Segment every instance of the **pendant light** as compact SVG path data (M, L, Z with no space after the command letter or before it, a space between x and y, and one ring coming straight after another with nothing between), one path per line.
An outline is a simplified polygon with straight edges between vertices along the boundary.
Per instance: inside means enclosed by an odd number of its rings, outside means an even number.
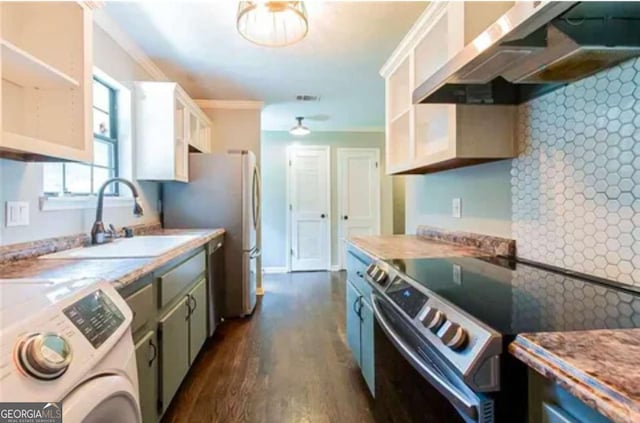
M303 39L308 31L308 19L306 9L303 1L265 1L256 0L252 1L239 1L236 26L239 32L244 38L258 45L269 47L279 47L293 44Z
M291 135L302 136L310 134L311 131L307 127L302 125L302 120L305 118L301 117L296 117L298 124L290 129L290 131L289 131Z

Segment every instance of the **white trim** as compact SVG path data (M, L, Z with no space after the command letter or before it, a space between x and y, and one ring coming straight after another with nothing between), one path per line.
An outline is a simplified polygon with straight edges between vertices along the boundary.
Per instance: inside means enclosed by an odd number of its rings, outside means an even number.
M264 101L240 100L226 100L204 99L194 99L195 103L202 109L222 109L245 110L262 110L264 107Z
M39 207L41 211L77 210L82 209L95 209L97 205L97 197L95 196L72 197L68 196L56 197L41 196L39 199ZM116 208L133 207L134 201L132 197L104 197L104 208Z
M93 22L97 25L104 31L148 73L153 79L160 81L169 81L169 78L162 71L133 41L111 17L107 13L104 9L98 9L93 11Z
M337 190L337 208L338 214L337 219L338 229L337 227L338 239L338 266L341 270L345 268L344 257L340 243L343 238L343 221L341 217L344 213L342 209L343 206L340 188L344 171L341 159L341 153L346 152L374 152L376 158L378 174L378 179L376 197L377 212L376 231L378 235L381 233L381 222L382 208L381 197L382 181L381 174L382 170L381 157L381 153L379 148L366 148L348 147L346 148L338 148L336 152L337 176L336 184Z
M439 17L446 11L449 1L435 1L430 3L392 53L389 58L381 68L379 74L384 78L388 78L404 60L407 56L411 54L417 43L432 29L433 25L439 21Z
M279 267L263 267L263 274L277 274L288 273L287 267L285 266L281 266Z
M286 227L286 248L285 252L287 260L286 265L287 272L292 272L291 253L292 246L291 241L292 232L291 227L291 211L289 207L291 203L290 189L291 185L291 167L289 163L291 159L291 154L293 150L316 149L321 149L325 151L327 158L327 194L326 203L328 207L327 218L328 223L325 237L327 241L327 245L328 251L324 270L330 271L332 258L332 237L331 239L332 229L331 224L332 214L331 191L332 191L331 180L331 149L329 145L288 145L286 149Z

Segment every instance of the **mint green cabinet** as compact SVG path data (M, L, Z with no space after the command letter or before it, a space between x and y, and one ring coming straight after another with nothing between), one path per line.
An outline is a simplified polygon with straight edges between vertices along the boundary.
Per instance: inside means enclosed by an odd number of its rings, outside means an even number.
M363 376L372 395L374 395L375 385L374 351L374 316L372 306L366 301L362 301L360 313L361 317L360 334L360 340L361 344L360 349L360 364Z
M189 310L187 298L186 296L166 313L159 321L161 359L160 363L161 371L161 412L164 412L169 405L172 399L189 369Z
M150 330L143 336L138 341L135 346L139 388L139 397L143 423L155 423L158 418L157 410L158 406L158 359L159 355L157 338L155 330Z
M206 279L203 278L188 292L190 309L189 322L189 363L192 364L197 356L207 338L207 302Z
M359 293L352 283L348 280L346 290L346 323L347 343L355 359L359 366L361 365L361 361L360 352L361 348L360 343L360 328L361 324L359 311L361 304L361 297Z
M366 268L372 261L366 256L355 252L349 248L347 256L346 314L346 322L347 344L360 368L364 379L371 393L375 396L374 335L374 315L370 300L372 289L365 279Z

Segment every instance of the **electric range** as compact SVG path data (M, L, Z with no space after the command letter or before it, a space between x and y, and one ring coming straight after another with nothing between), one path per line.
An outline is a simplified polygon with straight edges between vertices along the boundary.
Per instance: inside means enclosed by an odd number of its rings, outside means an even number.
M526 367L507 352L508 345L518 334L528 332L565 331L640 327L640 293L600 279L497 257L454 257L379 261L368 267L366 280L374 287L372 299L376 326L376 403L384 404L387 397L394 397L394 411L403 400L391 391L397 391L403 380L413 380L408 386L419 386L420 381L403 372L402 376L392 376L402 367L388 363L399 359L390 357L387 343L400 353L428 386L421 390L427 396L429 388L448 401L463 422L519 421L526 406ZM456 421L451 415L433 408L438 399L429 401L419 400L403 408L421 409L416 415L431 415L434 421Z

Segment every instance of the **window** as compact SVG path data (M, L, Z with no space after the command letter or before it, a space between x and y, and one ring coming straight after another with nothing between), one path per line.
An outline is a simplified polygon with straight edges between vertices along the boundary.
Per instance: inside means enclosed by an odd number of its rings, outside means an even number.
M118 148L117 93L115 89L98 78L93 79L93 128L94 140L93 151L94 157L91 165L77 163L45 164L44 171L44 194L50 196L81 196L96 195L101 185L108 179L118 175ZM105 192L106 195L118 195L117 183L109 186Z

